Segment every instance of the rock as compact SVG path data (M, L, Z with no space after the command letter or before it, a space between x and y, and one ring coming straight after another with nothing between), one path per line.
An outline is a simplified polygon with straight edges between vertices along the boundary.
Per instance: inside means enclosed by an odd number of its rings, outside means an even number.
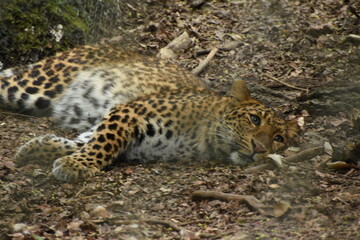
M313 88L310 92L306 98L304 102L305 109L308 109L312 115L331 115L336 114L340 112L351 112L355 109L360 107L360 82L350 82L346 83L342 82L332 86Z

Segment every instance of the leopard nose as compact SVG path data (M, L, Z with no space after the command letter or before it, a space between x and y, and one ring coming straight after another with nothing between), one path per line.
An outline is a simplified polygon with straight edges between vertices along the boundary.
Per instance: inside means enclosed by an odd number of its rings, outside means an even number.
M254 153L265 153L267 151L265 147L260 143L255 140L252 140L253 148Z

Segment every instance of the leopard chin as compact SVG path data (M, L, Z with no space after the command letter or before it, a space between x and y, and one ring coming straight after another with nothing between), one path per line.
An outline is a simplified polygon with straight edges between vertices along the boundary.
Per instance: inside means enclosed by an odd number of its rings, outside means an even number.
M236 165L239 165L240 167L244 167L250 164L255 162L255 161L252 157L239 152L231 152L230 156L229 157L232 163Z

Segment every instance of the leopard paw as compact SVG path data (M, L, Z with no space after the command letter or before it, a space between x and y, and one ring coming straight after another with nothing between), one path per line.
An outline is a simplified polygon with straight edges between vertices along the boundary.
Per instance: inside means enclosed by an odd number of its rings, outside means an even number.
M59 180L70 182L80 181L95 175L98 172L100 172L100 169L95 166L91 165L86 166L87 164L83 162L78 161L74 155L69 155L71 156L67 156L57 159L54 163L52 172L55 177Z
M65 138L58 137L52 134L48 134L48 135L37 137L31 140L22 146L21 146L15 156L16 163L19 165L25 165L31 163L35 163L43 165L49 165L58 158L71 154L80 148L84 143L69 140Z

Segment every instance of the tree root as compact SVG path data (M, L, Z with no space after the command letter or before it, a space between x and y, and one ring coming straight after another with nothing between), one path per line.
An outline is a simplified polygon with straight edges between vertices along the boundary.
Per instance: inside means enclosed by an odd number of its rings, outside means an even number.
M303 161L317 156L323 154L324 150L324 146L317 146L312 148L306 149L292 156L291 156L284 158L283 162L288 163L294 163ZM273 163L266 163L264 164L263 164L252 167L247 168L242 171L245 173L253 173L262 171L267 170L271 170L276 168L276 165Z
M265 205L259 200L253 196L249 195L241 195L225 193L214 191L196 191L191 194L192 199L213 199L230 201L234 200L235 201L239 201L246 204L247 205L252 209L258 212L259 214L269 216L269 214L265 209Z

